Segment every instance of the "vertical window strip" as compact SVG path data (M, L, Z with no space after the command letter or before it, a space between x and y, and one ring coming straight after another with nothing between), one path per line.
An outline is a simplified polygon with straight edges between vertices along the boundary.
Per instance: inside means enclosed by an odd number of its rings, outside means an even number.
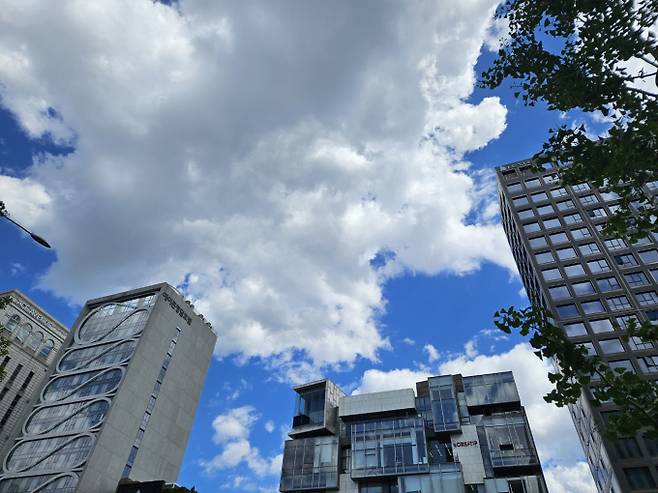
M176 326L176 333L174 337L170 342L169 347L162 364L158 377L156 381L146 409L144 413L140 427L138 431L122 474L122 478L128 478L137 455L147 425L149 421L162 385L176 345L179 336L181 332L180 328Z

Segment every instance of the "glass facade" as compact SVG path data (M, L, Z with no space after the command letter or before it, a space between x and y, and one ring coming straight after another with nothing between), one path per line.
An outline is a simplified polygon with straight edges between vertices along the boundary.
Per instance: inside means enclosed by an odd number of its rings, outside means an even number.
M338 437L310 437L285 442L280 491L291 491L333 488L338 488Z
M520 412L510 412L486 416L484 424L491 460L493 467L505 467L538 464L538 458L530 438L529 429L524 415Z
M440 376L438 377L431 377L428 379L430 392L434 430L438 432L453 430L458 430L460 427L460 420L458 411L455 386L452 376Z
M8 453L0 481L0 493L74 493L78 480L78 473L82 470L94 444L95 436L109 410L113 397L121 382L125 369L135 350L139 336L148 319L150 307L156 299L153 294L124 302L107 304L90 311L71 340L69 347L58 363L56 371L42 390L41 399L27 419L23 429L23 436Z
M477 406L501 404L521 401L517 390L512 372L504 372L500 373L465 377L463 380L465 397L467 406Z
M325 396L325 388L308 391L298 395L296 407L296 416L305 417L300 420L300 424L313 424L322 425L324 422Z

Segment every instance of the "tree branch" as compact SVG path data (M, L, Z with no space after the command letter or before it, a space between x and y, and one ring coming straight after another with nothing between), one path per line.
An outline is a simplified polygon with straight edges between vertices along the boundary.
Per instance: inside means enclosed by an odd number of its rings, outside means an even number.
M658 68L658 62L650 60L650 59L643 55L638 55L638 57L647 63L657 68Z
M627 86L625 87L630 91L645 95L651 97L655 99L658 99L658 94L655 94L645 90L633 87Z

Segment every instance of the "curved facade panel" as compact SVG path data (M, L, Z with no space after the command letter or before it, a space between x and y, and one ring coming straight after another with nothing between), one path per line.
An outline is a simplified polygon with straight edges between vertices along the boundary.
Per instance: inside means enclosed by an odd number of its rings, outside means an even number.
M108 303L91 311L74 334L68 349L57 364L57 369L42 390L40 402L28 418L23 428L24 436L8 453L3 466L3 474L0 480L0 493L73 493L76 489L80 473L93 449L95 439L110 408L113 397L120 385L127 366L135 351L141 333L148 319L155 297L151 295L122 303Z

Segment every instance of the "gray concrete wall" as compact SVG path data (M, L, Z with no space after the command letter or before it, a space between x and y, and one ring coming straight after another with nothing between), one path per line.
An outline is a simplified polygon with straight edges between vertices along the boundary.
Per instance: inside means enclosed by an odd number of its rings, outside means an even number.
M401 389L396 390L341 397L339 405L339 417L345 417L400 410L415 409L415 395L413 389Z

